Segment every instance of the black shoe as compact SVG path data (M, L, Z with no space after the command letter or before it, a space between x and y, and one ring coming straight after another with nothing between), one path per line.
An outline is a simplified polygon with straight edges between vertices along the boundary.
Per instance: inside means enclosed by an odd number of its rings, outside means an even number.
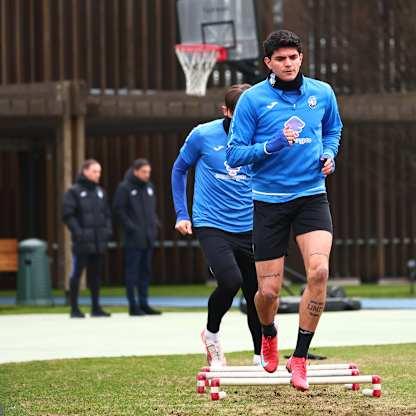
M79 309L78 308L76 309L71 310L70 317L73 318L85 318L85 314Z
M154 309L148 305L144 306L141 307L141 308L145 313L147 315L161 315L162 313L162 312L155 309Z
M107 312L100 308L96 309L91 311L91 317L110 317L111 315L111 314Z
M140 307L136 306L134 307L129 307L129 315L132 316L142 316L146 315L145 311L143 311Z

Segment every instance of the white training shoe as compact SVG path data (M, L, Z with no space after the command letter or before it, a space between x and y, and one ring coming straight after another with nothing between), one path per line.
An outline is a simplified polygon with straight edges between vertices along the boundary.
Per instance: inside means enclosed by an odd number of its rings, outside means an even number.
M253 355L253 361L252 361L254 366L262 366L261 355Z
M216 339L212 339L209 337L207 337L206 330L205 328L201 333L201 338L204 344L206 350L207 362L209 366L214 367L219 367L226 366L226 361L218 336Z

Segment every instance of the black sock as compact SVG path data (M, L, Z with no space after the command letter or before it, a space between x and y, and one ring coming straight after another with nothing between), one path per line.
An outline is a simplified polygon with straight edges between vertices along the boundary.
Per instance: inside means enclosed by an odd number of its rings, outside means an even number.
M277 330L273 322L272 324L268 325L262 325L262 332L264 336L269 337L273 337L277 335Z
M293 356L298 357L304 357L306 358L308 353L309 347L313 337L314 333L314 332L309 331L301 329L299 326L298 335L296 348L293 354Z

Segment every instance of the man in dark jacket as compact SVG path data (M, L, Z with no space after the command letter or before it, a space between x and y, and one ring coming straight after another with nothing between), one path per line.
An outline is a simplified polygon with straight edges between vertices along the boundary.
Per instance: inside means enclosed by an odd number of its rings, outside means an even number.
M115 194L113 206L115 214L123 229L124 235L124 262L126 289L130 315L135 316L147 314L153 315L161 313L148 305L148 290L151 274L151 266L153 249L159 223L156 211L156 201L154 187L150 181L151 169L150 163L145 159L137 159L126 174L124 179L119 185ZM138 292L138 302L135 295L136 288Z
M70 292L71 318L84 318L85 316L78 307L78 297L80 280L83 270L87 268L87 282L91 292L92 306L91 317L107 317L111 315L101 309L99 302L100 281L107 244L112 234L111 215L109 205L105 191L98 185L101 174L101 166L96 160L90 159L84 162L81 173L68 191L64 194L63 209L63 220L71 232L73 252L73 269L70 278Z

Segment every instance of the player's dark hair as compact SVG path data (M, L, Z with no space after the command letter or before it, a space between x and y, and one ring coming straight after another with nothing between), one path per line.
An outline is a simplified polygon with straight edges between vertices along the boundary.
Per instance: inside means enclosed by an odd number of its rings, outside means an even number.
M92 165L96 164L100 164L99 163L97 160L93 159L86 159L82 164L81 168L81 172L82 172L89 169Z
M300 53L302 53L302 45L301 40L299 36L293 32L286 30L281 30L270 33L263 43L264 52L265 56L270 58L274 52L280 48L287 47L294 48Z
M239 98L243 92L251 87L251 85L246 83L244 84L236 84L231 86L227 91L225 95L225 104L226 108L230 110L232 112L234 112L237 102Z
M134 171L140 170L142 167L146 166L150 166L150 162L147 159L143 158L138 158L140 159L137 159L133 162L132 167Z

